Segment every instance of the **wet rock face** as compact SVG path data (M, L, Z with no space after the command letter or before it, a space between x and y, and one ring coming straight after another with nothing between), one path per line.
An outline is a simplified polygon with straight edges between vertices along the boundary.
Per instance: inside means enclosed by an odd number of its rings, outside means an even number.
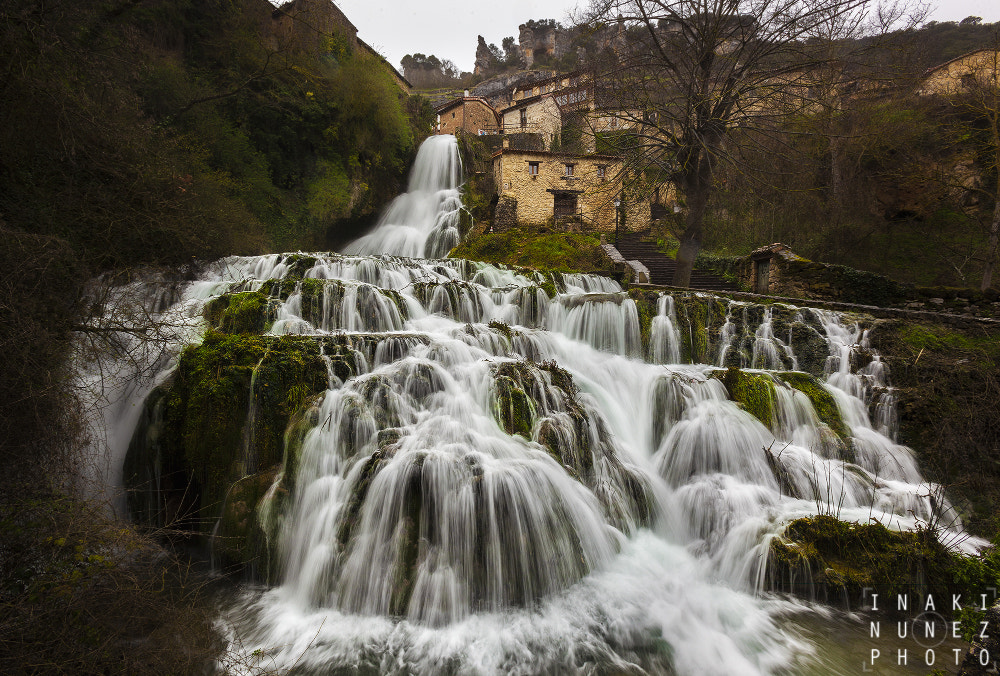
M1000 600L986 611L984 620L987 624L985 628L979 630L962 662L960 676L993 676L1000 671L1000 620ZM980 634L986 636L981 638Z

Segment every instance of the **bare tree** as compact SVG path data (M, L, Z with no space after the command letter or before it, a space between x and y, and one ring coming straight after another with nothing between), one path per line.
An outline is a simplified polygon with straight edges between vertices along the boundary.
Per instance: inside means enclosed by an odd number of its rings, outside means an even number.
M600 82L599 115L612 121L598 126L619 128L620 148L626 155L626 176L660 176L674 183L685 201L686 213L673 285L688 287L694 262L702 244L705 216L721 163L739 163L739 143L752 143L753 133L776 129L782 118L815 107L817 84L833 75L841 86L851 70L843 66L849 49L862 49L861 35L883 33L904 14L896 8L878 8L873 0L593 0L587 20L596 24L617 21L625 37L595 63L595 81Z

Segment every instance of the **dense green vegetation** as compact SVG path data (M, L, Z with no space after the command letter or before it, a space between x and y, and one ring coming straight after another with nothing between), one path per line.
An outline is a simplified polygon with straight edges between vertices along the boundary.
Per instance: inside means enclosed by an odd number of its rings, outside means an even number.
M982 116L950 100L909 94L915 85L902 78L895 82L902 92L887 90L881 96L855 100L835 114L799 115L773 136L743 139L745 167L727 172L707 217L705 247L719 255L744 255L760 245L781 241L808 259L878 273L897 281L927 286L979 287L988 253L988 229L996 197L983 192L995 184L996 168L989 141L989 129Z
M105 282L125 281L138 266L187 264L227 254L335 246L372 222L383 204L399 190L420 138L429 133L433 112L424 101L408 98L396 85L383 62L337 31L320 35L303 24L290 31L278 30L281 18L265 0L117 0L71 3L13 0L0 5L0 273L0 491L0 617L4 618L0 663L32 673L197 673L221 646L204 612L207 596L159 546L159 540L126 529L66 497L77 467L82 417L66 359L75 331L83 329L92 349L115 349L105 330L86 326L89 317L103 313L104 289L85 284L101 272ZM236 331L259 299L249 295L221 311L223 328Z
M772 588L816 597L836 604L861 602L870 593L879 593L886 599L902 593L918 598L928 593L943 599L955 594L974 599L984 589L995 586L1000 582L1000 551L994 550L981 557L964 556L951 549L957 543L941 543L933 525L914 532L891 531L879 523L860 524L839 521L834 514L796 520L788 525L783 537L772 540L769 563ZM951 615L951 607L943 607L941 611Z

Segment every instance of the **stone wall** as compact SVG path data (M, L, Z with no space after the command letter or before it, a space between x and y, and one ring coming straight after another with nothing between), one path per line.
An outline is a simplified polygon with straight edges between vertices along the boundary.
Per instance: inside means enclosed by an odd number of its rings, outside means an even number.
M997 74L1000 69L1000 51L993 49L983 49L959 57L929 71L920 86L917 93L921 95L951 95L960 93L968 89L968 82L964 79L968 77L978 78L984 82L996 81Z
M482 133L494 134L499 131L495 112L486 101L478 98L468 97L451 103L438 111L438 134L454 134L460 130L471 134L478 135Z
M969 317L992 318L1000 317L1000 293L990 290L986 292L970 289L939 287L922 287L901 283L878 274L842 266L811 261L795 255L786 245L776 243L755 251L749 256L737 259L699 259L699 267L711 268L717 272L735 276L742 288L754 293L780 297L804 299L938 313Z
M620 161L617 157L594 155L574 155L544 152L529 152L505 148L493 157L494 179L502 202L516 201L516 223L524 225L542 225L554 222L556 194L576 195L577 211L576 226L583 230L613 231L615 227L615 213L614 200L621 190L620 182L614 179L620 169ZM633 230L645 228L649 222L649 204L636 202L628 205L623 225ZM538 163L538 174L531 174L529 163ZM566 164L573 164L573 176L566 176ZM603 167L604 177L599 176L599 167Z
M272 16L272 33L275 41L274 48L279 49L295 48L321 52L329 51L331 39L339 36L346 39L348 48L353 50L359 48L356 28L339 8L329 0L290 0L273 11Z
M505 133L529 133L540 134L544 140L545 149L550 151L554 137L561 131L561 113L559 107L551 96L546 95L542 98L506 109L501 112L503 129ZM526 112L526 126L521 125L521 110Z

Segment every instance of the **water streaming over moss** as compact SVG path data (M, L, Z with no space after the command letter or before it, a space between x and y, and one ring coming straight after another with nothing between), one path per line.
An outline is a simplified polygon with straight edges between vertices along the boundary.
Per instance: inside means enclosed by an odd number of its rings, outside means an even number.
M216 552L274 585L251 593L225 614L236 639L275 664L310 671L526 673L595 669L600 672L768 673L807 658L812 648L782 626L782 618L803 609L788 601L756 595L765 588L771 545L796 518L820 514L911 530L950 508L922 480L910 451L893 440L891 389L879 357L867 345L863 318L783 305L759 306L696 293L626 294L609 278L507 269L468 261L371 254L371 248L404 241L398 253L425 254L424 244L445 237L401 229L396 204L382 227L345 254L319 253L226 259L208 267L202 281L189 285L187 303L204 305L207 333L200 345L187 348L138 429L126 467L136 488L157 484L141 501L141 518L161 519L181 491L197 490L204 513L218 518ZM186 484L162 481L165 468L192 479ZM426 169L431 175L457 177L456 170Z

